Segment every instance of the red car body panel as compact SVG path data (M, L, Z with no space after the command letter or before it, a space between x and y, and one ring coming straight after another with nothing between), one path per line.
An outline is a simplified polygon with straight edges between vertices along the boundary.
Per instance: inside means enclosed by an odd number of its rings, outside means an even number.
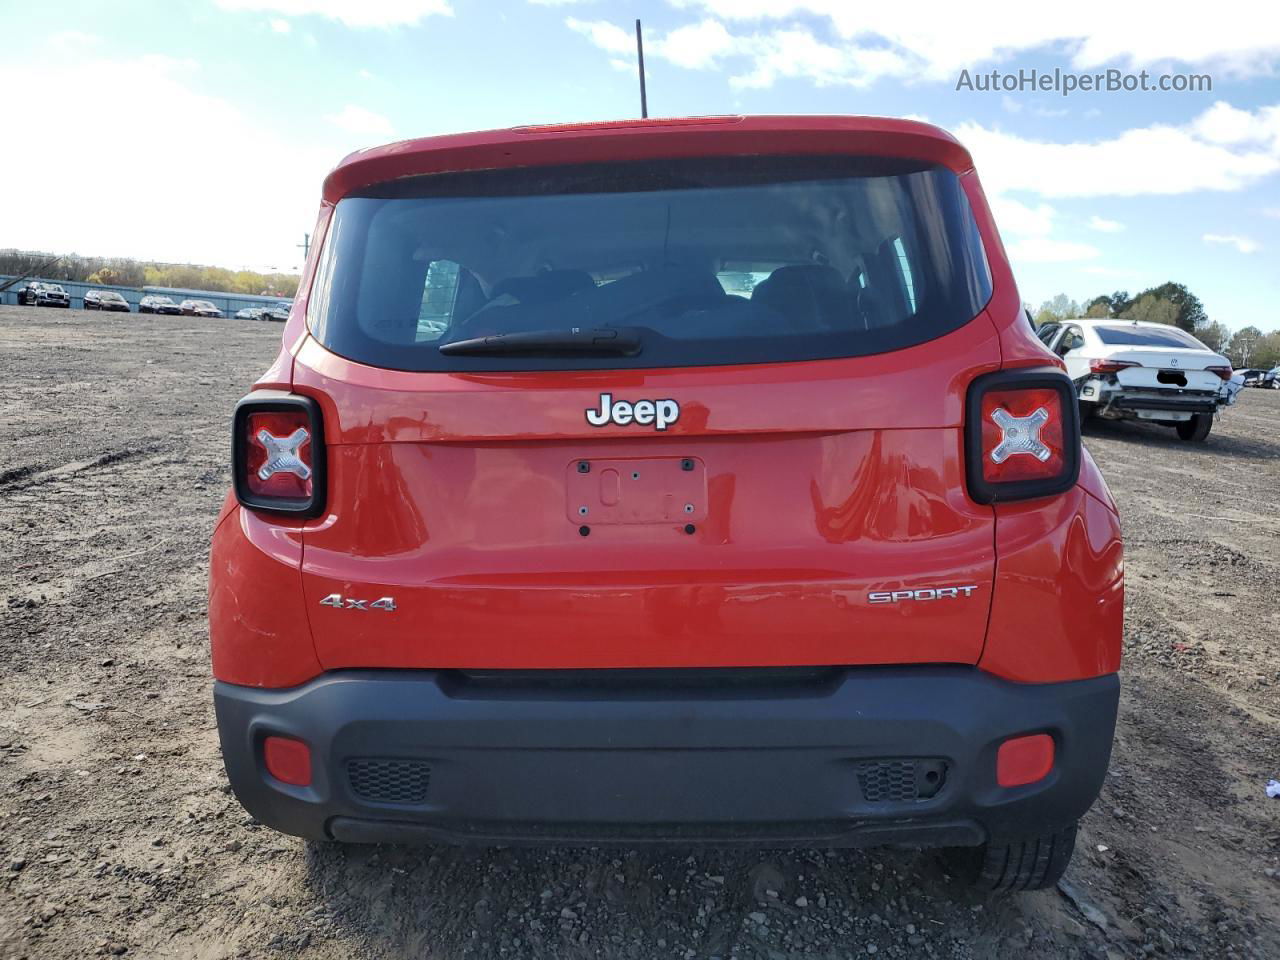
M507 130L399 143L349 156L326 180L314 247L274 365L258 385L313 397L322 409L329 462L329 497L325 514L312 520L260 517L234 506L216 527L210 614L215 676L233 683L280 688L343 667L506 668L961 663L1022 683L1080 679L1115 671L1119 661L1122 598L1120 529L1109 492L1086 454L1077 487L1058 497L988 507L970 500L964 484L964 397L974 377L999 368L1061 366L1029 330L1001 241L967 152L948 134L913 122L851 117L738 117ZM905 350L848 359L698 368L509 374L412 373L369 367L332 354L308 335L305 324L309 286L334 204L353 190L379 182L444 171L751 153L905 156L945 165L959 173L986 249L994 293L984 312L951 334ZM714 451L693 535L684 533L685 518L640 524L595 524L585 538L567 513L566 472L576 461L700 457ZM683 414L668 432L641 435L621 427L586 429L582 414L605 392L678 398ZM965 600L875 605L866 598L871 591L962 585L978 588ZM334 593L363 598L396 597L397 616L322 608L318 601ZM283 635L288 622L293 634L264 656L262 638Z
M299 572L303 546L299 530L263 518L253 512L235 507L225 512L214 532L211 559L209 615L214 675L220 679L249 686L293 686L320 673L309 629Z

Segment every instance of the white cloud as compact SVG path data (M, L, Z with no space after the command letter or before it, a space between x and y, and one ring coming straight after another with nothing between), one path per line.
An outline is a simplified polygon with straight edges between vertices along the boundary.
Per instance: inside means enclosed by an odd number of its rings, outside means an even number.
M102 44L102 37L76 30L69 30L56 33L48 38L48 44L57 53L76 55L85 55Z
M1100 255L1100 251L1094 246L1083 243L1059 240L1049 237L1017 238L1011 243L1006 244L1007 251L1013 263L1054 263L1079 261L1093 259Z
M1214 143L1235 144L1255 139L1255 118L1249 111L1238 109L1223 101L1217 101L1213 106L1197 117L1192 126L1197 135L1206 141Z
M1121 222L1104 218L1097 215L1092 215L1089 221L1089 225L1093 230L1108 233L1113 233L1123 231L1126 226Z
M226 10L276 13L285 17L317 16L340 22L346 26L359 28L378 27L394 27L412 25L432 15L452 15L453 11L447 0L216 0L218 6Z
M655 52L678 66L695 69L713 66L719 59L734 51L736 42L722 24L714 20L705 20L697 24L680 27L668 33Z
M0 89L40 91L41 110L52 116L81 116L87 90L106 103L145 103L155 116L188 118L200 131L215 132L218 149L175 152L163 133L147 125L127 131L128 149L95 150L91 161L61 138L29 138L19 150L0 151L0 182L30 185L6 194L0 239L2 245L90 255L127 256L230 266L296 268L299 254L294 246L315 222L322 179L340 157L363 142L357 137L312 124L314 138L301 142L244 113L225 100L201 91L202 70L192 61L154 55L131 59L67 56L41 51L40 56L23 61L7 57L0 61ZM88 216L87 211L107 211L107 216Z
M326 120L341 129L354 134L388 138L394 136L394 126L386 116L356 105L348 104L339 113L327 115Z
M1234 246L1239 253L1250 254L1259 250L1259 243L1249 238L1238 235L1226 235L1207 233L1202 236L1204 243Z
M1090 244L1056 239L1052 236L1058 211L1044 202L1032 207L1010 197L996 194L990 198L993 212L1010 257L1016 263L1040 263L1090 260L1100 255L1100 251Z
M781 24L787 26L802 15L821 19L839 38L851 70L863 72L863 82L876 79L876 61L858 62L853 52L886 49L911 64L916 75L933 81L952 80L962 68L975 69L1002 63L1029 51L1055 50L1065 54L1074 68L1088 71L1108 65L1139 67L1174 62L1211 68L1230 74L1266 73L1280 61L1280 17L1276 17L1272 0L1229 0L1189 29L1184 17L1154 17L1145 6L1102 0L1077 0L1068 17L1052 6L1015 0L998 0L983 5L981 16L974 16L972 8L946 0L918 0L914 3L853 4L845 0L676 0L676 5L747 27L761 40Z
M287 34L291 31L291 26L288 20L278 18L270 20L270 26L274 33Z
M1069 143L1037 141L970 123L960 125L955 133L973 155L1014 262L1051 262L1093 259L1101 254L1093 245L1054 237L1056 211L1047 203L1028 205L1010 196L1026 194L1040 198L1157 195L1175 195L1207 190L1232 191L1246 188L1280 170L1280 139L1271 133L1278 107L1264 107L1250 113L1219 103L1183 127L1159 124L1125 131L1107 139ZM1205 242L1229 243L1245 254L1258 248L1255 242L1243 237L1208 235ZM1087 223L1094 230L1111 234L1124 229L1124 224L1093 215Z
M1007 112L1014 114L1020 113L1023 108L1023 104L1006 94L1001 97L1001 106Z
M1269 208L1264 208L1262 212L1264 216L1276 219L1280 219L1280 207L1271 207Z
M961 124L954 133L970 150L984 178L994 191L1025 190L1044 196L1063 197L1170 195L1208 190L1225 191L1241 190L1280 170L1280 146L1267 141L1271 107L1253 113L1255 129L1252 145L1231 145L1206 141L1199 132L1200 118L1186 128L1160 124L1128 130L1104 140L1061 143L1033 140L973 123Z
M585 36L597 47L616 56L621 55L634 55L636 48L634 34L608 21L582 21L570 16L565 22L570 29Z
M808 29L797 27L750 35L733 35L718 20L709 19L680 27L665 34L650 31L645 38L646 59L660 59L688 69L719 69L731 60L739 64L728 80L734 89L771 87L779 78L804 78L819 86L840 85L864 86L880 76L910 77L912 64L890 49L835 46L816 38ZM592 44L615 57L635 54L635 33L609 21L584 21L571 17L565 20L568 27L588 38Z

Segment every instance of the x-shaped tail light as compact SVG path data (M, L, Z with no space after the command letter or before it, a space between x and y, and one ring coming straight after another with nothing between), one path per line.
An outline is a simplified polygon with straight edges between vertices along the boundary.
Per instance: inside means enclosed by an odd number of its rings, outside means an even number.
M998 408L991 412L991 418L1002 431L1002 439L989 453L991 461L998 464L1017 454L1028 454L1043 462L1049 459L1053 452L1041 439L1041 429L1051 416L1044 407L1040 407L1025 417L1016 417L1004 408Z
M301 448L310 438L308 431L301 426L286 437L276 437L264 429L258 431L256 437L266 451L266 459L257 472L258 477L264 481L279 473L291 473L303 480L311 478L311 469L301 458Z

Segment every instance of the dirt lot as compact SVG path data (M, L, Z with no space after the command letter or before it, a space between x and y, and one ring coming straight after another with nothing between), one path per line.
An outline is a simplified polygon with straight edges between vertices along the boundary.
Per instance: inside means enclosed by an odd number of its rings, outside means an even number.
M229 794L221 768L211 705L205 629L206 548L213 518L227 486L227 418L233 403L275 354L279 325L0 308L0 895L0 957L79 958L97 953L147 957L491 957L584 958L995 957L1280 956L1280 801L1265 798L1264 785L1280 766L1280 393L1248 391L1204 447L1182 446L1167 430L1121 425L1091 426L1085 437L1121 504L1128 546L1129 600L1122 716L1109 782L1087 820L1064 890L985 902L958 889L928 854L900 851L404 850L312 847L256 826Z

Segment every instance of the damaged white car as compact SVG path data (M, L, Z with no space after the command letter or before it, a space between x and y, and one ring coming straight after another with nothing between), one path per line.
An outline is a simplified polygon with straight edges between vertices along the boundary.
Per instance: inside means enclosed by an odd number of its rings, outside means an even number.
M1077 319L1042 325L1036 333L1049 348L1064 360L1068 374L1076 384L1082 419L1095 415L1110 419L1140 419L1174 427L1182 440L1203 442L1210 433L1216 412L1235 401L1239 388L1231 383L1232 369L1229 361L1180 328L1163 324L1115 319Z

